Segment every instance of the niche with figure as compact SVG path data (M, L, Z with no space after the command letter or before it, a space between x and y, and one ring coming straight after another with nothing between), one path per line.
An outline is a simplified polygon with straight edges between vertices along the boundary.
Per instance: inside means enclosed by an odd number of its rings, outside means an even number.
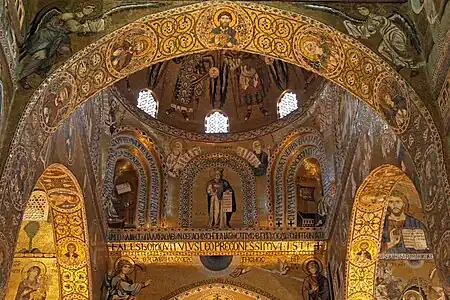
M243 207L242 200L243 198L241 180L238 173L234 170L230 168L220 167L211 167L203 170L198 174L197 179L194 186L198 187L193 192L193 215L192 226L198 228L238 228L243 226Z
M131 162L126 159L120 159L116 162L114 174L114 186L112 198L112 202L116 211L119 216L120 220L116 225L118 227L130 228L136 226L136 206L138 201L139 181L139 174Z
M313 158L306 158L297 170L296 179L297 221L297 227L314 227L323 225L325 221L325 214L322 208L322 200L323 196L320 167L318 161Z

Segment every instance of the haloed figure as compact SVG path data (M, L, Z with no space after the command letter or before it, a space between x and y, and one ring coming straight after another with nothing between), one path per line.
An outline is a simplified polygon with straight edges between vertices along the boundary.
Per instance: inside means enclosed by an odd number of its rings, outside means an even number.
M230 184L227 180L223 179L223 170L218 168L215 172L215 178L209 181L207 185L208 212L209 218L208 223L209 227L213 227L224 228L226 224L226 226L230 228L230 222L232 214L236 211L236 206L235 195L233 190ZM231 205L225 202L230 200L229 197L231 193ZM226 195L228 197L223 197Z
M398 191L393 191L389 197L387 213L384 223L383 234L383 247L388 253L411 252L430 252L429 248L421 249L408 248L405 244L403 235L404 233L404 229L416 229L426 231L425 225L418 219L408 213L408 199L404 194Z
M236 34L237 34L236 30L231 27L230 28L230 24L233 20L233 16L228 11L222 11L218 16L218 20L219 26L212 29L210 36L210 43L215 45L219 47L231 47L237 44Z
M69 243L68 245L67 243L67 251L64 255L65 262L70 265L75 265L80 263L79 256L80 255L76 253L77 246L73 243Z
M116 264L116 275L111 279L106 300L135 300L137 295L139 294L142 289L150 285L151 281L150 279L142 283L134 283L132 279L128 276L134 272L134 265L129 261L125 259L120 259Z
M41 273L41 268L38 266L32 266L27 270L27 274L25 279L21 282L18 288L16 295L15 300L46 300L46 293L47 287L45 282L41 281L40 277Z
M320 266L318 262L314 260L310 260L306 265L306 271L309 275L304 281L302 291L303 295L303 299L308 300L326 300L330 299L329 291L328 282L327 278L321 274Z

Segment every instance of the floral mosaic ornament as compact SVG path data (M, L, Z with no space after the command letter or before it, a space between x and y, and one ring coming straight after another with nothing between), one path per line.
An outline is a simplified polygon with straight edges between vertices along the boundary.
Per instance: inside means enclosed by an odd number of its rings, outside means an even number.
M402 126L389 123L404 144L421 172L422 156L431 145L436 153L435 176L428 178L419 174L422 186L436 185L429 199L441 199L428 208L439 217L446 213L446 209L435 210L436 205L450 193L447 170L444 162L442 140L431 114L417 94L386 62L359 42L327 26L308 17L250 2L211 1L173 9L148 16L115 31L77 53L44 81L30 99L18 125L9 152L14 154L22 146L30 166L37 165L37 155L50 135L77 107L101 90L133 72L144 68L154 63L197 52L221 49L233 49L251 52L275 58L282 56L285 61L305 68L325 77L343 87L360 98L386 119L390 118L381 108L380 97L371 98L379 93L374 78L392 78L402 90L401 95L407 95L406 116L401 122ZM8 157L0 183L1 204L3 202L1 232L8 236L9 243L14 245L18 235L10 232L17 232L12 224L18 227L17 217L22 213L24 204L31 192L31 185L25 188L19 204L11 205L18 183L10 183L16 171L14 167L15 156ZM209 9L232 8L236 15L248 16L250 23L240 22L241 28L235 27L238 43L228 48L220 47L214 43L202 43L198 38L211 34L215 26L213 22L202 28L200 19L204 17ZM331 52L339 48L333 42L337 40L344 50L344 56L332 54L332 58L341 59L336 66L345 65L341 68L331 65L331 61L323 63L320 57L328 51L315 49L316 56L300 51L298 43L293 43L295 36L301 36L304 32L300 28L322 29L328 34L324 40ZM450 236L444 234L445 228L436 222L429 224L433 245L449 243ZM54 107L56 118L46 118L44 106L50 104L47 95L50 87L63 100L55 107L47 106L49 111ZM127 59L114 65L115 55L105 56L107 49L113 49L115 44L128 49ZM154 51L155 55L141 56L143 49L147 49L144 42L136 46L142 37L157 36L149 53ZM171 29L160 32L162 21L167 20L191 20ZM65 88L67 82L72 89L77 88L74 97L61 97L66 93L56 90ZM31 168L26 175L26 182L36 182L37 176ZM309 60L321 62L319 68L305 59L309 56ZM250 35L253 42L246 43L242 36ZM438 270L441 275L445 273L442 264L438 264ZM123 37L131 47L121 42ZM390 98L395 100L395 94L391 94ZM41 126L38 120L45 120ZM253 24L265 24L260 27ZM195 38L189 43L189 37ZM364 63L357 64L358 59Z
M39 181L45 190L47 194L52 213L54 230L55 236L57 259L60 277L61 289L61 299L92 299L92 289L89 288L91 282L90 275L90 262L87 237L87 219L81 190L75 178L63 165L55 164L47 168L40 178Z
M346 299L358 300L361 299L375 299L374 289L375 285L376 265L377 258L379 253L384 216L388 202L387 199L395 185L407 176L401 170L394 166L390 165L383 165L372 171L362 184L358 190L354 202L350 228L347 261Z

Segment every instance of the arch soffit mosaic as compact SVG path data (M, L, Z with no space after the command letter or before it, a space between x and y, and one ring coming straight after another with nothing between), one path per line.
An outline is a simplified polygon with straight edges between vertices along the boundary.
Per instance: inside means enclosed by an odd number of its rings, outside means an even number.
M286 225L286 206L294 207L289 203L285 203L286 193L289 194L289 186L287 187L288 191L283 190L283 183L287 180L286 176L289 176L290 171L294 164L294 171L303 159L310 155L318 159L322 172L322 183L324 187L324 192L331 191L331 179L326 175L330 173L326 159L322 135L315 128L307 127L303 127L288 135L275 150L271 157L271 162L268 168L269 182L268 197L269 201L268 205L269 209L269 223L280 227Z
M31 98L18 125L10 150L13 155L8 157L0 184L4 201L11 201L15 210L21 213L25 202L31 191L30 183L36 178L32 167L25 181L26 186L15 198L11 189L16 182L7 187L8 180L13 176L14 168L19 161L29 167L38 159L37 155L48 137L76 108L100 90L136 71L156 62L179 56L207 50L225 49L246 51L284 60L312 71L338 84L361 99L381 115L403 142L414 161L422 186L421 190L426 212L445 213L445 196L450 194L448 180L444 162L442 141L432 117L423 102L409 84L375 53L352 38L308 17L254 3L215 1L177 8L148 16L115 31L77 53L44 81ZM237 42L231 45L220 45L208 39L216 25L212 22L220 10L229 10L236 19L234 31L240 34ZM111 52L122 44L126 39L133 45L140 43L127 65L119 70L112 66ZM436 222L430 225L430 231L437 232L432 238L432 245L445 245L449 241L439 240L440 236L450 238L450 234L444 233L445 227ZM386 109L385 99L401 99L404 106L402 110L403 118L397 122L393 118L394 108ZM55 99L59 96L60 104L54 115L44 117L44 113ZM6 223L11 224L15 214L8 209L3 212L8 222L1 225L4 232ZM425 173L425 166L430 161L435 168L431 174ZM428 186L434 187L429 195L422 192ZM322 52L313 50L322 47Z
M297 151L293 156L293 158L288 167L287 173L285 176L285 182L286 182L283 199L286 199L285 217L283 218L287 225L291 220L296 226L297 222L297 205L296 182L296 175L303 162L308 158L315 158L319 163L319 167L321 168L323 200L327 209L333 205L333 197L331 187L331 183L324 181L324 172L327 172L327 164L324 150L316 147L307 146Z
M208 291L222 291L225 293L228 291L234 291L250 297L255 299L268 300L279 300L278 298L264 291L240 282L235 282L230 280L224 279L212 279L198 282L181 288L160 299L162 300L169 300L184 299L188 299L194 295L201 293L208 293Z
M238 174L242 185L243 225L246 227L252 227L257 225L257 213L256 196L255 192L256 188L256 180L253 171L247 161L238 156L226 153L208 153L199 156L190 161L181 173L180 178L179 223L180 227L192 227L192 216L193 182L195 183L197 176L200 172L208 168L230 168Z
M151 227L156 227L160 222L160 204L165 197L164 184L165 180L163 174L161 158L159 154L156 150L152 141L145 133L125 128L120 128L113 137L110 143L110 147L107 160L107 165L103 190L102 203L104 208L105 220L107 219L107 212L108 196L112 194L115 163L120 157L124 157L134 164L139 173L139 201L137 209L137 221L139 226L144 226L146 222L150 222ZM136 156L133 151L125 150L130 147L135 148L142 157ZM151 188L150 192L147 190L149 185ZM146 206L149 202L149 207Z
M45 191L50 205L52 216L54 229L56 249L56 257L58 262L61 299L92 299L92 289L89 289L92 283L90 257L89 253L88 228L83 194L76 178L66 167L60 164L51 164L43 173L40 177L36 186ZM77 252L81 258L75 262L68 262L64 259L64 255L67 251L67 244L74 243L77 247Z
M405 179L413 186L411 180L398 168L392 165L382 165L371 172L366 178L357 191L353 205L349 237L347 248L346 283L346 299L375 299L375 291L376 265L378 259L372 259L368 261L360 261L357 254L360 250L361 243L366 243L370 246L367 249L373 258L377 258L381 247L381 237L388 201L388 197L398 182Z

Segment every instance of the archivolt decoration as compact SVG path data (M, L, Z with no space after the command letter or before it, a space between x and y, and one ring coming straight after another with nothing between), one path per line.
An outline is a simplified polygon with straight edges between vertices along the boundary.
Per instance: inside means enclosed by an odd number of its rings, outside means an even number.
M236 293L236 292L255 299L266 300L280 300L272 295L262 290L253 287L243 283L225 279L212 279L198 282L181 288L160 299L163 300L172 300L185 299L187 298L192 299L192 295L207 295L209 291L213 291L226 293L231 291ZM205 298L208 299L216 299L214 298Z
M234 155L223 153L209 153L197 157L190 161L186 167L181 173L180 178L179 223L180 227L191 227L192 223L192 215L193 185L196 181L197 175L203 170L207 168L231 168L238 174L242 184L243 224L246 227L251 227L257 225L256 198L255 192L256 188L256 180L253 171L247 162L243 159Z
M146 222L145 212L147 211L148 187L149 183L148 182L150 175L145 161L141 161L141 158L134 154L131 149L116 149L113 153L112 161L107 161L112 163L108 166L105 175L104 188L102 198L102 203L106 206L111 200L110 198L113 192L114 186L114 168L117 161L123 158L130 162L138 170L139 176L139 195L135 215L137 222L137 227L141 227L145 226ZM105 216L109 218L109 215Z
M394 166L390 165L383 165L372 171L359 188L354 202L350 227L346 272L347 276L346 283L346 299L358 300L363 299L375 299L375 295L374 290L375 286L376 264L381 245L381 237L384 217L388 203L387 199L396 184L401 180L405 180L406 176L401 170ZM363 260L359 259L357 253L361 251L361 246L364 242L367 249L373 259L367 260Z
M293 226L296 221L296 208L294 180L295 174L291 174L295 172L300 162L310 154L314 157L318 159L322 172L322 180L324 195L324 201L330 201L326 204L331 205L331 179L325 174L330 174L329 166L326 161L322 136L314 128L302 128L290 134L289 134L274 152L271 158L271 163L268 170L269 178L269 215L270 221L274 220L274 225L278 227L289 226ZM294 154L298 156L292 160L290 160ZM271 216L273 211L274 217Z
M162 170L162 163L159 155L153 145L153 142L141 132L141 140L125 132L120 132L112 138L110 145L110 149L108 155L104 184L104 188L102 198L102 202L106 208L109 198L113 191L113 183L115 163L120 156L125 157L135 164L135 166L139 171L140 190L137 211L138 226L142 228L148 221L152 227L157 227L160 222L160 204L164 195L164 178ZM138 150L145 158L144 166L147 162L149 174L148 175L139 160L136 156L126 149L130 146ZM148 182L148 176L150 177L150 184ZM150 186L150 191L146 190ZM143 144L142 139L146 140ZM149 205L147 209L147 202Z
M81 189L75 177L64 166L57 164L53 164L46 169L39 179L40 186L45 189L51 210L53 221L56 249L56 254L59 270L61 292L60 290L61 299L65 300L74 299L92 299L91 277L87 221L83 196ZM65 254L67 253L69 246L75 247L78 259L73 260L67 260Z
M327 171L326 168L327 164L324 149L309 146L299 150L294 155L294 159L290 162L285 179L285 197L283 197L286 201L285 222L290 227L297 227L297 210L296 183L296 174L303 161L307 158L316 158L321 168L321 172L323 185L323 200L326 206L331 206L333 200L331 194L331 183L324 181L324 177L323 173Z
M274 58L282 57L285 61L312 71L336 83L363 100L385 119L404 144L415 163L422 186L437 186L423 199L428 203L427 212L446 213L447 209L435 210L433 199L442 199L450 195L450 188L443 156L442 141L432 116L418 95L401 76L372 51L352 38L308 17L251 2L210 1L190 5L154 14L138 20L111 33L77 53L44 81L30 99L19 123L9 151L12 155L8 157L0 183L1 202L7 203L2 211L1 232L16 232L19 225L15 220L17 213L21 213L25 202L31 192L31 186L26 186L21 194L22 199L13 207L9 204L20 182L13 183L14 188L7 187L17 171L13 165L19 155L18 148L23 147L29 166L37 165L37 156L51 133L80 105L101 90L133 72L144 68L154 63L197 52L221 49L240 50L259 54ZM216 37L214 21L211 17L221 10L232 10L236 17L234 29L229 31L238 34L222 39ZM128 63L119 66L112 63L115 58L106 55L113 45L131 44ZM428 177L420 166L427 149L431 144L435 152L433 176ZM438 239L442 237L445 229L436 223L430 225L430 232L435 232L434 249ZM34 182L36 178L32 167L24 178L25 182ZM14 244L18 234L12 234L10 244ZM160 26L169 22L177 26ZM440 265L439 270L442 276L445 272ZM402 105L393 105L394 101Z

